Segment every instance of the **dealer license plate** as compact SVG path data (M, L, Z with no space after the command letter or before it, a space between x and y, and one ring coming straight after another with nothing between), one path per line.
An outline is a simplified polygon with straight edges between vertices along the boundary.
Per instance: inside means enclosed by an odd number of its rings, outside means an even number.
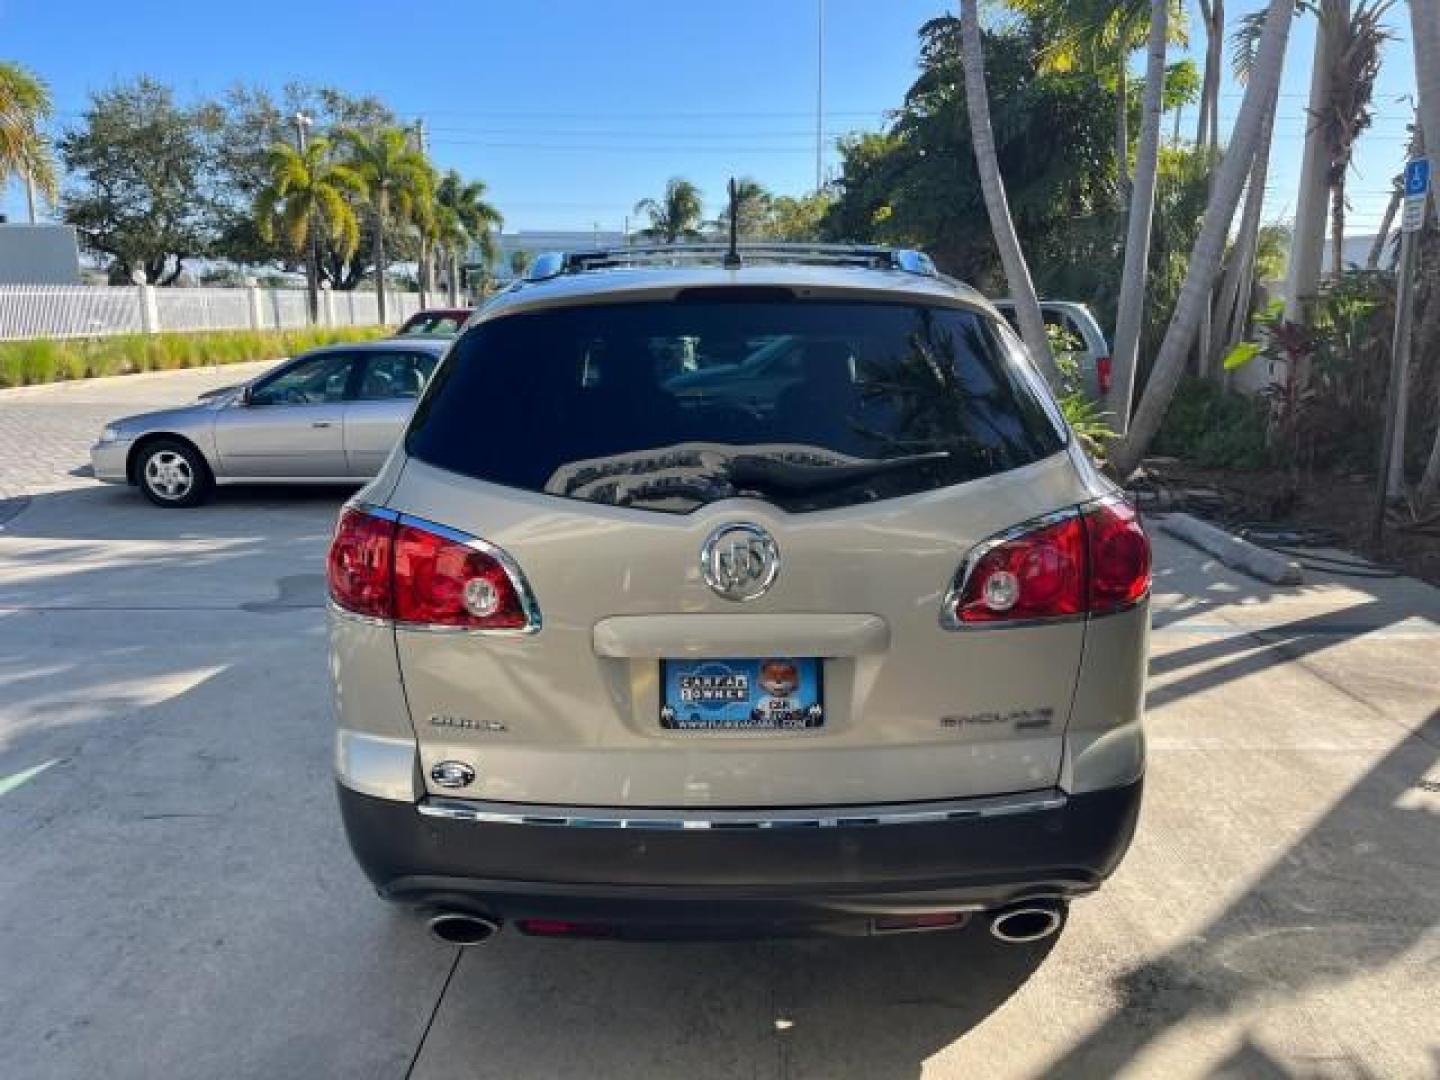
M812 658L778 657L730 660L661 660L662 688L660 718L661 727L673 730L717 731L734 730L797 730L823 727L824 719L821 679L822 661Z

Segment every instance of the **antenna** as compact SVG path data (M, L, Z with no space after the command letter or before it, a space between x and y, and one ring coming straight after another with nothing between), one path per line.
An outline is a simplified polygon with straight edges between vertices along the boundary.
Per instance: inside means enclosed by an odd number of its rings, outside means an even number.
M743 264L738 251L738 220L737 187L735 179L732 175L729 181L728 187L729 197L729 247L723 261L724 268L738 268Z

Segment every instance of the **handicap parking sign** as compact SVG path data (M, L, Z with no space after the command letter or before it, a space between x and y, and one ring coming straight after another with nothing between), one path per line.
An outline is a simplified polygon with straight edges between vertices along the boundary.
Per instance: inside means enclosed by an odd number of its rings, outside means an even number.
M1404 174L1404 190L1407 197L1423 196L1429 191L1430 181L1430 163L1428 158L1417 158L1407 162Z

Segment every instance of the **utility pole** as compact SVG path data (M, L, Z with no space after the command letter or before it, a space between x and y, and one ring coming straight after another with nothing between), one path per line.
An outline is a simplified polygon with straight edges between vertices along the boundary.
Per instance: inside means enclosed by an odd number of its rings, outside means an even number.
M307 229L308 244L306 273L308 309L311 325L319 324L319 300L318 293L319 273L318 250L318 231L313 204L308 216ZM292 118L296 128L298 148L303 159L307 153L307 131L313 122L312 118L302 111L297 111Z
M817 74L815 148L815 189L818 193L822 185L823 143L824 87L824 0L817 0Z
M1383 533L1385 511L1390 498L1403 495L1403 438L1400 431L1400 417L1406 406L1405 384L1410 358L1413 315L1413 282L1418 233L1423 228L1430 186L1430 162L1428 158L1415 158L1407 162L1404 177L1405 202L1397 280L1397 298L1391 362L1386 402L1371 540L1378 544Z

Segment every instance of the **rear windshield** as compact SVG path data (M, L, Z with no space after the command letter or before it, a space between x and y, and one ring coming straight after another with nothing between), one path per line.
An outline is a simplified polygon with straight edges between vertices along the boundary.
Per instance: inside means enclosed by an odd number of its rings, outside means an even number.
M1029 382L982 315L932 306L795 300L724 302L718 299L569 307L500 317L469 330L442 365L409 428L406 450L424 462L498 484L580 500L677 513L736 496L760 497L792 512L839 507L938 488L1025 465L1058 451L1064 440Z

